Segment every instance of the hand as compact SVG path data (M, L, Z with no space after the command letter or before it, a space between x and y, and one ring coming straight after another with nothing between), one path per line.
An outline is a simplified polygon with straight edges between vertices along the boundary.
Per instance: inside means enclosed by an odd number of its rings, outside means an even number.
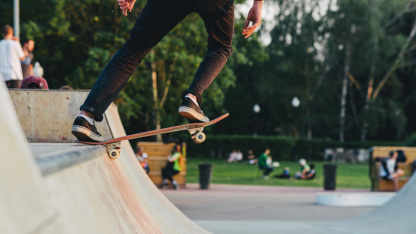
M117 0L117 1L124 16L127 16L127 12L131 12L131 10L133 7L136 1L137 0Z
M249 11L243 30L242 35L244 35L244 38L248 38L255 30L261 23L261 17L263 1L254 1L252 8ZM251 21L253 23L252 26L249 26L250 24Z

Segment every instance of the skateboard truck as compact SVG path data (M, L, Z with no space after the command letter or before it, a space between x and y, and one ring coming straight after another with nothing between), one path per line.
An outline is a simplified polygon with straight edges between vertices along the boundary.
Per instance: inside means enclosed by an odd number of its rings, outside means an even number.
M192 138L194 143L199 144L205 141L206 137L204 133L203 132L204 127L199 127L201 128L196 128L188 129L189 133L191 134L191 138Z
M105 145L107 149L108 154L111 159L117 159L119 157L121 149L121 141L117 142L116 142L108 144Z

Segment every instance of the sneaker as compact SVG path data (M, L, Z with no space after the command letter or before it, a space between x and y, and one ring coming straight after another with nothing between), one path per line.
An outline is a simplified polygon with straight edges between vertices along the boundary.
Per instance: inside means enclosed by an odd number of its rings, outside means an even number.
M173 184L173 189L175 190L179 190L179 186L177 184Z
M203 112L198 105L194 103L195 102L188 97L185 97L182 101L182 102L179 108L179 114L184 117L191 123L205 122L209 122L209 117L205 116Z
M163 183L161 187L161 188L165 189L168 188L168 184L167 183Z
M80 141L95 142L103 141L103 137L102 136L97 130L95 126L95 125L90 124L86 119L80 116L78 116L75 120L74 122L71 130L73 135Z

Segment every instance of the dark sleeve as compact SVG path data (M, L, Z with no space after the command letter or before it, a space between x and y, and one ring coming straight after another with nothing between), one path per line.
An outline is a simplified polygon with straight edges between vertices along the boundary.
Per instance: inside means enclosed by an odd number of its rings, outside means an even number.
M388 177L390 174L387 168L387 160L385 159L384 158L381 162L381 164L383 168L387 175Z

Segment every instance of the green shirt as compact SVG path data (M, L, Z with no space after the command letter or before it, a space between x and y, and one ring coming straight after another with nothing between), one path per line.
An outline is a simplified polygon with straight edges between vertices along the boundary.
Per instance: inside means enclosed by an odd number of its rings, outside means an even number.
M175 153L171 156L174 157L172 158L177 157L174 161L173 164L174 162L173 168L174 170L181 171L181 167L179 162L180 154L181 153L176 152L178 153Z
M310 166L307 164L303 165L305 166L301 166L300 172L302 173L305 169L308 171L310 171Z
M268 156L269 155L267 155L263 153L263 154L260 155L258 161L258 163L259 167L263 168L268 166L267 162Z

